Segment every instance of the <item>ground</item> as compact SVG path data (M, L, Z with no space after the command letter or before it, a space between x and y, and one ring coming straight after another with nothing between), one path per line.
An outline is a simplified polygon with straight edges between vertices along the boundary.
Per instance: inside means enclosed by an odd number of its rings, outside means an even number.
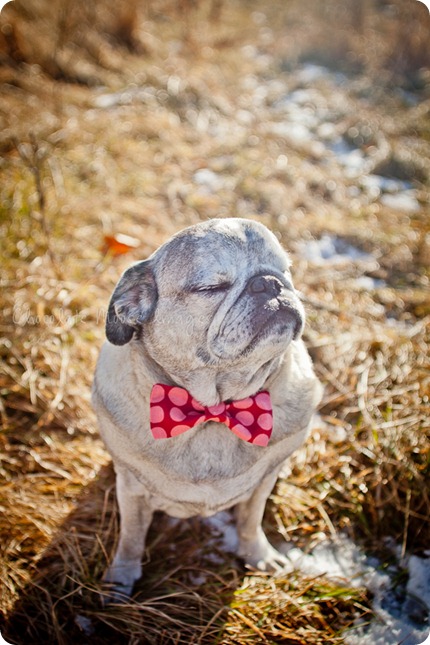
M2 635L11 643L292 643L321 644L349 642L416 645L428 634L429 407L430 113L429 61L423 47L430 28L430 16L414 4L363 3L361 12L332 1L317 11L307 2L269 3L147 2L144 13L125 0L112 15L101 1L94 15L83 3L58 5L35 0L6 7L2 14L0 173L0 231L2 243L1 406L0 556ZM277 485L266 511L265 528L274 544L290 554L292 568L275 577L244 570L233 554L234 532L229 514L212 521L173 522L160 514L151 530L144 576L130 604L102 608L100 577L113 552L118 530L113 472L89 403L93 368L104 337L104 317L109 296L122 270L142 258L182 227L208 218L237 216L257 219L271 228L292 255L294 282L301 291L307 314L305 338L325 391L318 422L305 447L296 454Z

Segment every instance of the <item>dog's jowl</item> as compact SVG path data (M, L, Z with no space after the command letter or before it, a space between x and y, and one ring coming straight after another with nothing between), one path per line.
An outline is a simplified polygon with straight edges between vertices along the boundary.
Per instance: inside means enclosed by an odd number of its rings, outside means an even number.
M98 417L101 433L114 462L121 524L119 546L104 579L120 592L128 595L140 575L146 535L154 511L161 510L174 517L208 516L234 506L239 540L238 554L247 564L265 570L280 568L286 560L269 543L261 527L265 504L285 459L303 443L322 391L301 337L305 314L292 282L289 257L273 234L260 223L241 219L214 219L183 230L160 247L150 258L132 266L122 275L112 295L106 321L107 341L101 350L93 386L93 401Z

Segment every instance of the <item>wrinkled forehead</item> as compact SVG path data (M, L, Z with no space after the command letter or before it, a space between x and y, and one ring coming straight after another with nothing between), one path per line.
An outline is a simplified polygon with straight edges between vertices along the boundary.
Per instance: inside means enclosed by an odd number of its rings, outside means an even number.
M228 219L225 225L219 222L214 226L190 228L172 239L160 249L161 271L162 277L170 280L175 279L179 284L184 284L191 279L204 279L211 276L227 279L233 278L240 272L246 275L258 272L260 266L266 270L270 268L282 272L288 269L290 264L288 256L272 233L263 227L247 226Z

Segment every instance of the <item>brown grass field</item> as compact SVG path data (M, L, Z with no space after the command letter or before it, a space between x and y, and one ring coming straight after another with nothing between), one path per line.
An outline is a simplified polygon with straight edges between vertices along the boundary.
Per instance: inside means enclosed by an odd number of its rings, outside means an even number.
M213 217L249 217L269 225L292 255L295 283L302 292L308 316L305 338L325 390L318 426L290 463L291 473L280 479L266 510L265 527L275 545L293 545L308 553L322 541L346 536L386 566L394 560L393 543L401 562L394 584L400 594L408 577L401 558L424 555L430 544L429 339L430 303L430 16L420 2L276 0L272 2L205 0L122 0L116 3L61 0L18 0L6 6L0 17L0 234L1 243L0 402L0 630L6 641L17 644L223 644L270 643L324 645L342 643L359 620L372 621L372 594L368 589L322 575L310 576L296 571L273 576L245 570L206 521L173 522L160 514L150 531L145 573L128 604L102 607L101 577L119 536L113 470L98 433L90 402L91 377L104 335L104 316L111 291L121 272L184 226ZM323 240L335 241L336 259L316 259L312 250ZM386 189L367 183L375 175L395 182ZM121 247L121 235L131 236L133 242ZM352 247L357 256L341 252Z

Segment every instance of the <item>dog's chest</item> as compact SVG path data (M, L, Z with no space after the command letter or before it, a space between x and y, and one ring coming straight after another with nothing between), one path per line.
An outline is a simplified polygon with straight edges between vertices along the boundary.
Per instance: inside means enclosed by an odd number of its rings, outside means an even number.
M247 473L259 463L266 463L268 458L272 453L272 449L255 446L237 438L224 424L208 422L179 436L164 440L159 440L145 446L145 457L149 457L152 463L156 463L161 471L184 480L198 484L222 481Z
M164 511L175 517L189 517L195 515L208 516L248 499L262 479L269 473L274 472L290 452L284 442L265 447L253 446L239 439L224 426L217 423L207 423L195 431L190 431L172 439L161 440L147 444L140 456L135 450L128 460L128 466L137 478L144 486L151 506Z

